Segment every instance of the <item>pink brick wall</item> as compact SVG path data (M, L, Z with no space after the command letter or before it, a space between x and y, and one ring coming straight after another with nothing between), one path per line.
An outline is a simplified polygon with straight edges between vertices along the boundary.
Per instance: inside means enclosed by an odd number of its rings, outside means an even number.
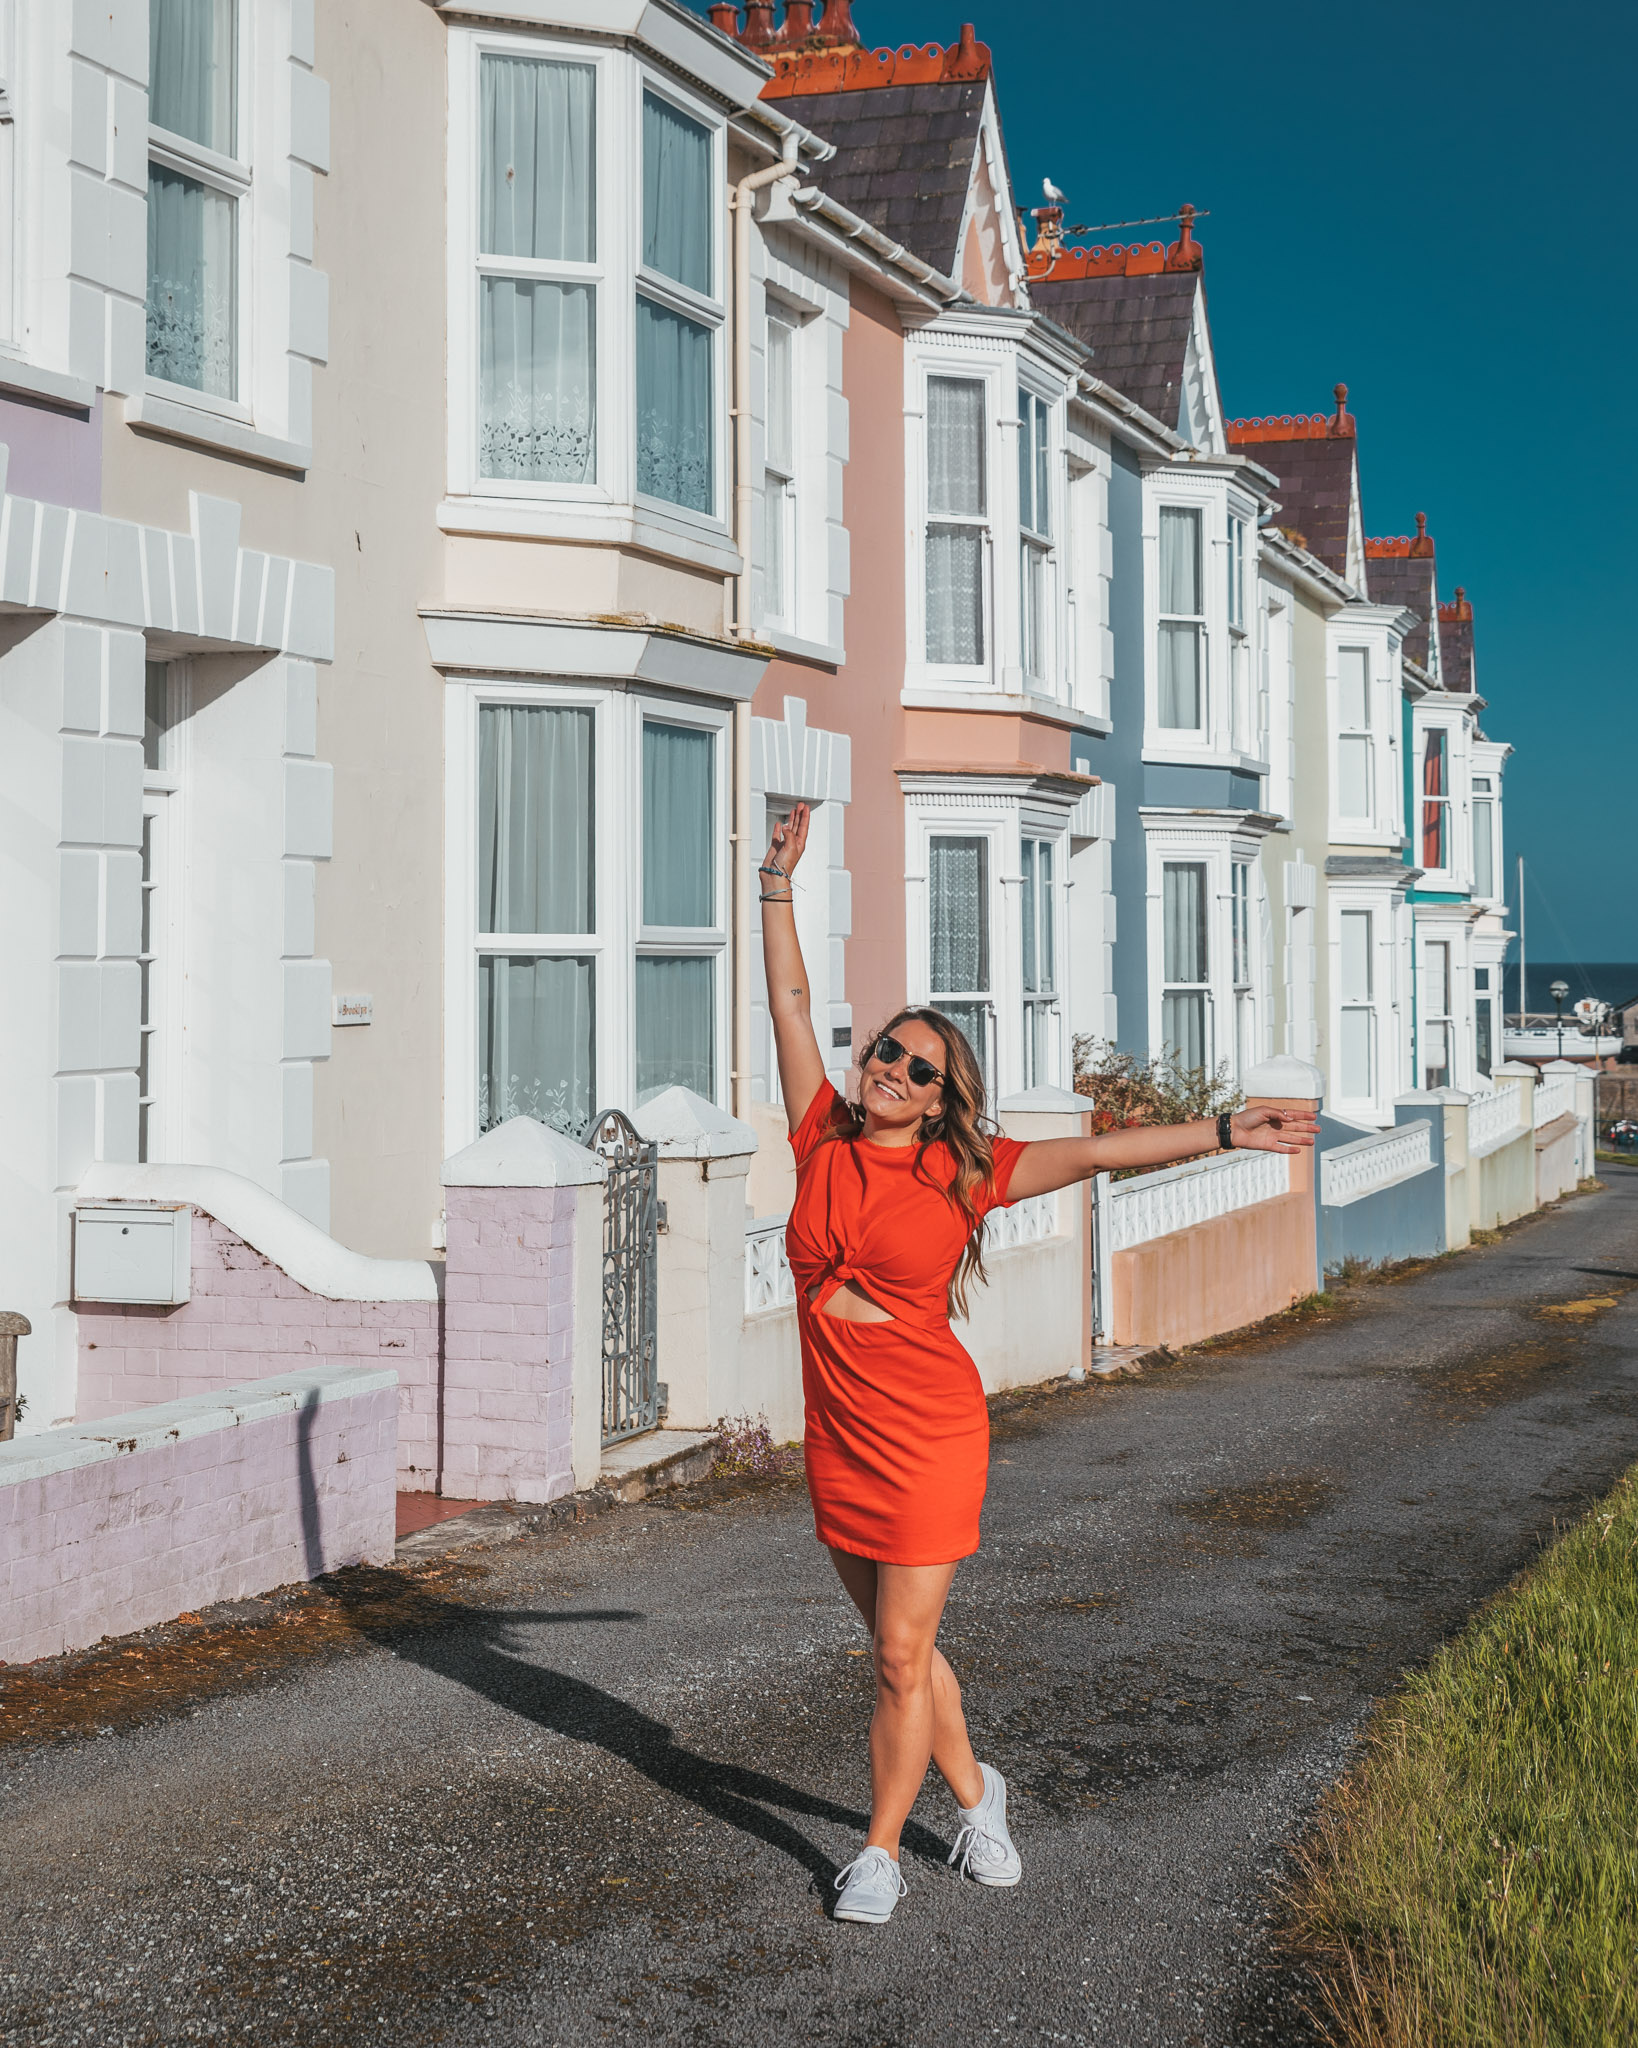
M432 1302L368 1302L332 1300L313 1295L214 1218L195 1211L192 1236L192 1300L177 1307L86 1305L79 1307L78 1419L83 1423L151 1404L213 1392L273 1373L350 1360L392 1366L400 1378L398 1474L402 1490L429 1491L436 1487L439 1304Z
M571 1430L575 1189L449 1187L445 1189L447 1244L445 1319L444 1492L454 1497L548 1501L573 1490Z
M386 1370L310 1369L122 1416L114 1429L77 1426L0 1445L0 1662L25 1662L154 1625L217 1600L242 1598L355 1562L390 1562L393 1555L397 1390Z

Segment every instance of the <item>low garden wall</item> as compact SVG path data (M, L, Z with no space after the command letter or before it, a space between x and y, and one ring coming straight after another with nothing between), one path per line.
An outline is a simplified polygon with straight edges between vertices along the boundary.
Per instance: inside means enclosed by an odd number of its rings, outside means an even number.
M1351 1262L1372 1266L1441 1253L1446 1247L1445 1130L1441 1103L1423 1095L1411 1095L1396 1103L1395 1126L1383 1131L1365 1131L1339 1118L1321 1113L1316 1190L1319 1259L1322 1273L1333 1274Z
M0 1662L22 1663L171 1620L180 1613L224 1599L243 1598L350 1564L391 1562L394 1547L398 1378L390 1366L319 1366L150 1406L131 1413L0 1444Z

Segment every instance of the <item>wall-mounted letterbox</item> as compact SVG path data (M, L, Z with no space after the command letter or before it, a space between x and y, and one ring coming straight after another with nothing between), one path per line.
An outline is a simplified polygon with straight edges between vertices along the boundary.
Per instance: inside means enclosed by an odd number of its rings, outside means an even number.
M74 1213L73 1296L79 1301L130 1304L182 1304L191 1298L191 1208L186 1205L133 1205L79 1206Z

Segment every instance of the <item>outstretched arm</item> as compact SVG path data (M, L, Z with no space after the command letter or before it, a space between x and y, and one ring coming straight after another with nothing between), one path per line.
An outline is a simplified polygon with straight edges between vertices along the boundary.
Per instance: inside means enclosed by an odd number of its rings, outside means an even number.
M1183 1124L1134 1126L1093 1138L1044 1140L1029 1144L1019 1158L1008 1188L1008 1200L1014 1201L1049 1192L1104 1171L1168 1165L1219 1150L1216 1119L1203 1119ZM1294 1153L1313 1145L1318 1131L1317 1117L1310 1113L1259 1106L1240 1110L1232 1119L1234 1148Z
M770 847L759 872L765 976L782 1092L791 1131L795 1131L826 1078L823 1059L812 1024L810 989L795 925L792 876L806 845L810 820L808 805L797 803L787 821L775 826Z

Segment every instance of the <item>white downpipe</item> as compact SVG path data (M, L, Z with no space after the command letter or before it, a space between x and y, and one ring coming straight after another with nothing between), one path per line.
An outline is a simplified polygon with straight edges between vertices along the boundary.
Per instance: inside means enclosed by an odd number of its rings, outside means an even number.
M782 137L780 161L737 181L731 203L734 220L734 332L732 408L735 465L733 533L740 564L733 578L732 638L750 639L751 535L752 530L751 427L750 227L755 193L765 186L796 176L800 131L793 130ZM735 1116L748 1120L751 1102L751 963L750 928L752 863L749 833L751 802L751 704L740 700L734 709L733 836L734 935L732 1097Z

